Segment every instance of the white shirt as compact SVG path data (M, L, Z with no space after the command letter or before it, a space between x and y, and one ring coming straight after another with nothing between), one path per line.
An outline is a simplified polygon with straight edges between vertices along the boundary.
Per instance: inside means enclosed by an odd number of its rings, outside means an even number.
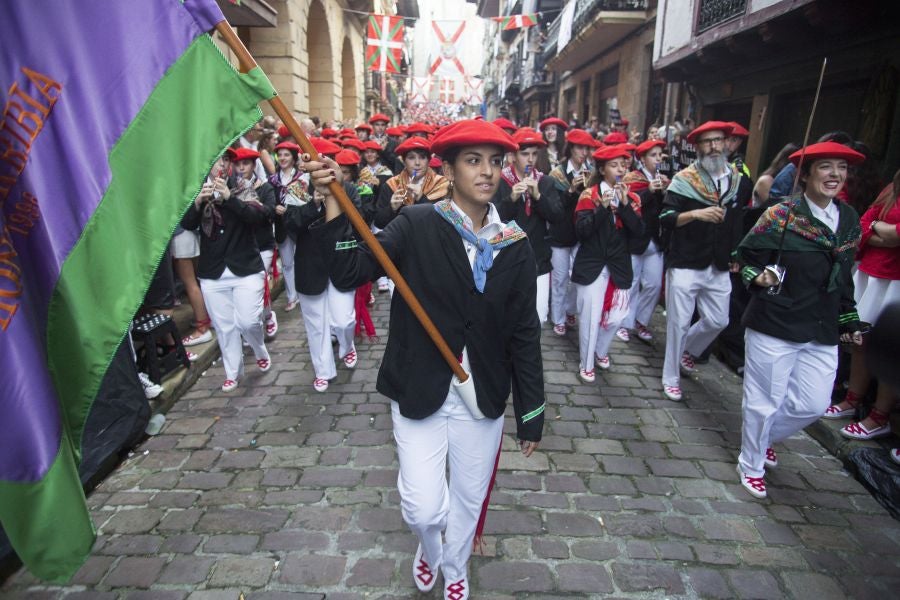
M476 238L483 239L489 239L501 233L503 223L500 219L499 214L493 204L489 202L488 206L487 223L475 234ZM462 242L468 259L470 264L470 268L474 268L474 264L477 249L475 245L460 237ZM451 200L451 206L457 213L463 217L465 225L472 231L474 231L472 220ZM493 253L495 257L499 250L494 249Z
M837 205L834 201L829 202L825 210L821 208L807 197L803 196L813 216L831 229L833 233L837 232L839 220L839 209Z
M728 191L730 187L730 182L731 174L728 170L722 174L715 176L711 175L712 178L717 190L718 195L720 198L725 195Z

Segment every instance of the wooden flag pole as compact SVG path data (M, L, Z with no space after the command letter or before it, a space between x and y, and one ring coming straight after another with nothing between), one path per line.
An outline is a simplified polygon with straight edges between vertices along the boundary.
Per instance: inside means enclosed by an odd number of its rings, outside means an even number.
M333 180L329 185L329 190L337 201L355 229L370 249L387 274L393 281L396 288L425 330L458 380L463 383L469 377L420 303L407 283L346 194L341 184ZM268 101L275 112L304 151L315 161L320 161L318 153L280 97L276 96ZM218 23L215 28L228 46L237 56L241 72L245 73L256 67L257 63L226 20Z

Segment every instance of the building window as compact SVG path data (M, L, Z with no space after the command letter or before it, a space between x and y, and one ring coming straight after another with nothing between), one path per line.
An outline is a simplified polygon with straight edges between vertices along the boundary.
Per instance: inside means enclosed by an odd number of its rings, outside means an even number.
M701 0L697 25L697 33L701 33L732 19L743 15L745 12L747 0Z

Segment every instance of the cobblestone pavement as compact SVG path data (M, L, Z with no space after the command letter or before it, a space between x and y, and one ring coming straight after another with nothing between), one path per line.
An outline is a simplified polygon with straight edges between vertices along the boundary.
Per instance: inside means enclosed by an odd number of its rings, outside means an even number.
M811 598L890 598L900 587L900 527L822 447L804 433L779 446L780 466L769 474L770 499L755 501L739 486L734 468L740 435L740 380L713 361L684 386L685 402L676 404L662 398L659 380L663 347L663 319L657 314L655 344L615 342L610 372L599 372L594 386L577 381L577 331L561 339L546 328L543 339L548 401L547 424L541 451L529 460L519 454L507 434L489 519L484 553L469 563L474 598ZM373 390L383 344L360 343L360 365L352 372L342 367L327 393L315 394L299 313L282 313L270 373L249 375L233 394L219 392L224 371L217 364L172 408L162 434L143 443L88 499L99 536L94 552L68 587L44 586L22 571L0 588L0 598L170 600L289 600L421 597L411 582L411 564L416 545L400 516L388 401ZM381 295L373 313L382 336L387 322L387 296Z

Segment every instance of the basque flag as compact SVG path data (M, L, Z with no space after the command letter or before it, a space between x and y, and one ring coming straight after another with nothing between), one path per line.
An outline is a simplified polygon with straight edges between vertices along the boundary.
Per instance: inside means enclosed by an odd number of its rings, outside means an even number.
M373 14L369 16L367 32L366 58L365 65L371 70L393 73L399 73L402 54L404 33L403 18L399 16L393 16Z
M529 14L513 15L502 17L491 17L492 20L500 24L501 30L512 30L514 29L530 27L538 24L538 14L536 13Z

